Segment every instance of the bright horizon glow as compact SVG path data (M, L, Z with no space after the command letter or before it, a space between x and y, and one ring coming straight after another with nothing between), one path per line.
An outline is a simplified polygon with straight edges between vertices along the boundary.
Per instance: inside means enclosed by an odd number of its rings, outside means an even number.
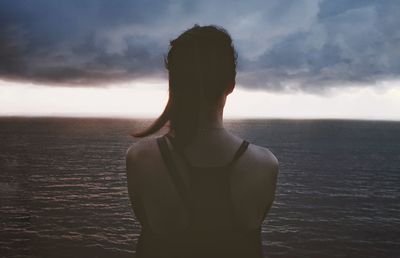
M168 98L167 84L163 82L151 83L142 83L138 82L106 87L62 87L34 85L29 83L21 83L5 81L0 81L0 116L55 116L78 117L104 117L127 118L155 118L160 115L164 108ZM400 120L400 93L399 82L382 82L376 87L341 87L333 88L328 94L320 95L301 92L293 93L274 93L263 91L250 90L237 86L233 93L228 97L223 118L237 118L241 119L250 118L316 119L359 119L382 120Z

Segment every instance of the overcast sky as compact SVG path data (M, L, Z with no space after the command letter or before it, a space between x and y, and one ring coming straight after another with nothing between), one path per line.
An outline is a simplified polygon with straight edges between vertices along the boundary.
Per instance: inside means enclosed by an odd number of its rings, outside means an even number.
M43 0L1 0L0 5L0 76L2 92L20 92L22 88L14 85L27 85L37 91L46 91L49 87L79 89L85 87L110 88L129 83L165 82L166 74L163 64L163 56L167 53L169 41L196 23L200 25L217 24L227 29L233 38L239 55L237 83L241 89L255 92L255 90L273 94L310 94L322 97L333 90L338 94L354 88L382 91L390 84L390 88L397 88L400 72L400 1L390 0L328 0L222 1L185 1L67 0L63 1Z

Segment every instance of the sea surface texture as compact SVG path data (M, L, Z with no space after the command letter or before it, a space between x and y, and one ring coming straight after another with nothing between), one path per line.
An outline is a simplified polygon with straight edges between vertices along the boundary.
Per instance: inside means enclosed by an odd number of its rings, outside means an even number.
M254 144L268 147L280 160L280 171L275 202L263 226L263 245L268 258L281 257L400 257L400 122L320 120L227 120L226 127L232 132ZM0 118L0 257L111 257L133 257L140 227L131 209L126 187L125 152L134 140L127 134L135 129L143 128L151 120L48 118Z

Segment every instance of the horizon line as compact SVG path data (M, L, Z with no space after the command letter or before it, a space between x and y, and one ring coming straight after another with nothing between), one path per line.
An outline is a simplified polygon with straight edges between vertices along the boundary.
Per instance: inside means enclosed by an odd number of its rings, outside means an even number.
M247 117L227 117L223 118L224 121L235 120L325 120L348 121L367 121L396 122L400 122L400 118L359 118L337 117L279 117L275 116L267 117L253 117L249 116ZM124 116L118 115L114 116L108 115L34 115L18 115L12 114L8 115L0 114L0 119L5 118L45 118L43 119L60 118L93 119L106 119L129 120L154 120L159 117L147 116Z

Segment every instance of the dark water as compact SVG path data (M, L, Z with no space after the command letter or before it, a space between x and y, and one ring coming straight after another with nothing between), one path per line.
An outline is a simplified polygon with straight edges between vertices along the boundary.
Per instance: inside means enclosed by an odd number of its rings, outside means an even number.
M269 147L279 159L281 167L276 200L263 227L264 249L270 258L279 257L400 257L400 123L391 122L340 121L259 120L227 121L228 129L253 143ZM128 120L78 119L0 118L0 257L132 257L140 228L132 213L127 195L125 171L125 151L133 140L127 135L130 130L150 121Z

